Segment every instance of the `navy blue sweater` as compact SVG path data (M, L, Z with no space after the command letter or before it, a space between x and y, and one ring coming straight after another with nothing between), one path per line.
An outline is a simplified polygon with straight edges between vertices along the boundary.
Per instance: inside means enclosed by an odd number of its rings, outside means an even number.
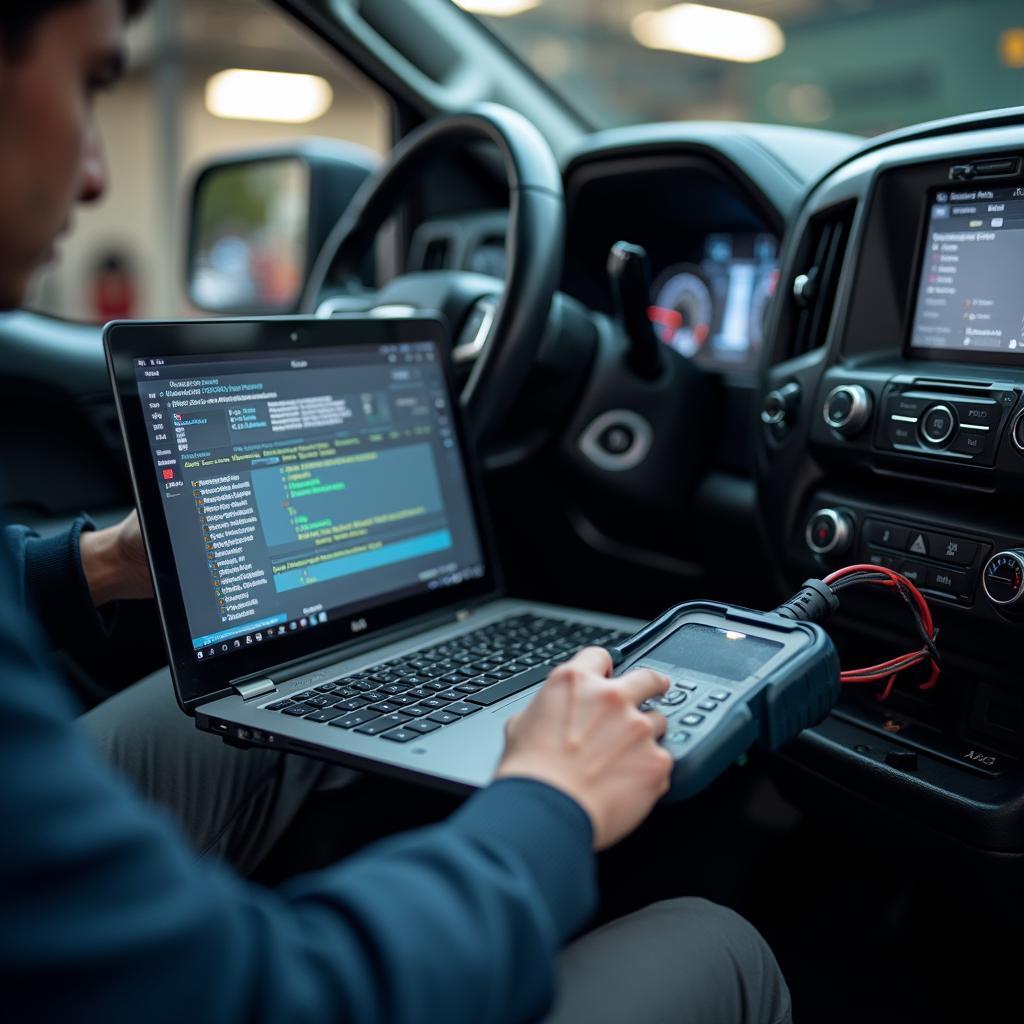
M591 826L581 807L554 789L528 780L504 780L475 795L445 823L384 842L332 869L299 878L274 892L249 884L219 864L198 860L165 813L145 804L95 755L75 725L76 706L43 654L49 642L83 642L91 624L75 536L40 542L26 531L8 530L17 565L0 550L0 964L0 1014L9 1021L257 1022L415 1022L480 1024L535 1020L551 1003L557 949L588 919L596 898ZM47 636L24 610L26 596L48 624Z

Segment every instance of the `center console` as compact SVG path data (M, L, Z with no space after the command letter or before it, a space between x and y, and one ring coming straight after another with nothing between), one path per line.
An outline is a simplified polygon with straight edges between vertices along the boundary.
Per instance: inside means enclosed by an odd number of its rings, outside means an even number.
M1017 656L1024 643L1024 261L1024 114L989 123L951 122L881 140L834 171L810 196L783 253L782 298L774 312L758 433L758 489L781 588L856 561L892 567L914 581L930 599L939 628L944 671L935 690L921 691L918 678L903 679L884 703L874 691L848 694L831 717L794 746L793 762L958 842L1024 856L1024 675ZM870 664L907 648L907 622L898 603L860 597L846 602L837 625L844 665Z

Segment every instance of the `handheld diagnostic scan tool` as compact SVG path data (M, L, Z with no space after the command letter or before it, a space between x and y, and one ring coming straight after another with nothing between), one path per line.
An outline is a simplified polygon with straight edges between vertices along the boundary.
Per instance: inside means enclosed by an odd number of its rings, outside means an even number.
M789 621L776 614L758 612L710 602L697 601L677 606L611 652L618 672L646 666L667 676L672 682L667 694L643 704L644 710L658 710L669 720L663 743L676 759L668 799L685 799L702 790L753 745L773 751L806 728L822 720L838 700L840 685L839 659L831 638L816 623Z
M667 611L610 652L618 673L645 666L668 676L672 683L667 693L641 706L664 714L669 723L663 743L676 760L668 799L685 799L701 791L753 745L772 752L805 729L823 720L839 699L841 684L879 684L878 699L887 699L900 675L921 666L931 669L917 688L925 690L935 686L941 670L936 642L938 634L926 599L909 579L889 568L859 563L836 571L821 579L808 579L794 596L771 612L760 612L707 601L687 602ZM863 585L895 591L911 613L921 647L879 664L841 671L835 644L820 625L839 609L839 591Z

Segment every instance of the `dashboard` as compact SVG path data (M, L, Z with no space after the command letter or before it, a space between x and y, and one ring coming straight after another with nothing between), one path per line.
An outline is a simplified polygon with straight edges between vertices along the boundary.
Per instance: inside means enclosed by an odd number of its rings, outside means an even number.
M919 690L920 679L901 679L884 703L872 689L847 693L834 713L787 748L781 761L830 808L850 795L921 829L981 850L1024 855L1024 693L1018 681L1024 636L1024 288L1024 109L928 124L866 142L824 133L774 134L763 126L649 126L594 135L565 165L566 249L561 291L609 323L618 315L608 270L609 251L621 240L643 248L647 258L646 318L677 368L659 385L629 379L614 329L601 339L587 385L574 393L558 445L549 487L565 487L581 578L598 579L595 563L627 571L665 606L692 592L769 607L810 578L858 561L891 566L915 581L930 599L941 634L942 676L935 688ZM413 236L412 270L438 265L499 276L505 271L504 214L489 210L425 224ZM906 647L899 605L852 593L833 627L844 665L881 663ZM612 602L619 587L594 584L590 600ZM754 575L763 589L735 591Z
M754 371L763 342L767 313L777 282L780 227L776 211L725 167L695 155L657 156L647 154L579 164L567 180L568 227L563 289L592 309L614 314L606 264L610 248L619 240L642 246L648 256L650 284L648 318L658 339L707 371Z
M648 259L649 289L647 315L658 339L705 371L753 373L759 361L770 306L778 281L778 261L782 222L778 208L750 183L740 180L728 164L685 151L675 154L647 153L642 146L626 155L585 154L566 174L567 238L562 290L588 308L611 316L615 314L607 269L608 252L617 241L642 245ZM499 211L466 211L420 223L410 240L409 270L459 269L503 279L508 266L504 235L508 216Z
M1024 851L1024 693L1020 690L1018 653L1024 635L1024 524L1016 510L1024 491L1024 289L1024 117L940 123L877 140L824 178L804 202L782 256L779 291L766 345L757 453L758 496L774 564L790 585L855 561L889 566L910 578L929 596L940 631L943 671L935 690L920 690L921 679L904 679L884 704L872 693L847 695L833 715L794 744L790 759L920 822L924 815L960 840L989 849ZM858 665L889 657L899 629L898 609L881 600L846 601L838 625L845 657Z

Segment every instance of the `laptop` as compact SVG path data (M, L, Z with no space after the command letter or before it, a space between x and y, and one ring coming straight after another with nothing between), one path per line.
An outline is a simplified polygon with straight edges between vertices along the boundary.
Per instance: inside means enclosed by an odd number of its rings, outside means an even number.
M639 625L632 619L508 598L504 593L475 460L452 385L444 327L434 318L347 317L112 323L103 337L178 701L200 728L238 744L283 750L465 791L489 782L503 750L505 721L525 705L552 667L585 645L617 643Z

